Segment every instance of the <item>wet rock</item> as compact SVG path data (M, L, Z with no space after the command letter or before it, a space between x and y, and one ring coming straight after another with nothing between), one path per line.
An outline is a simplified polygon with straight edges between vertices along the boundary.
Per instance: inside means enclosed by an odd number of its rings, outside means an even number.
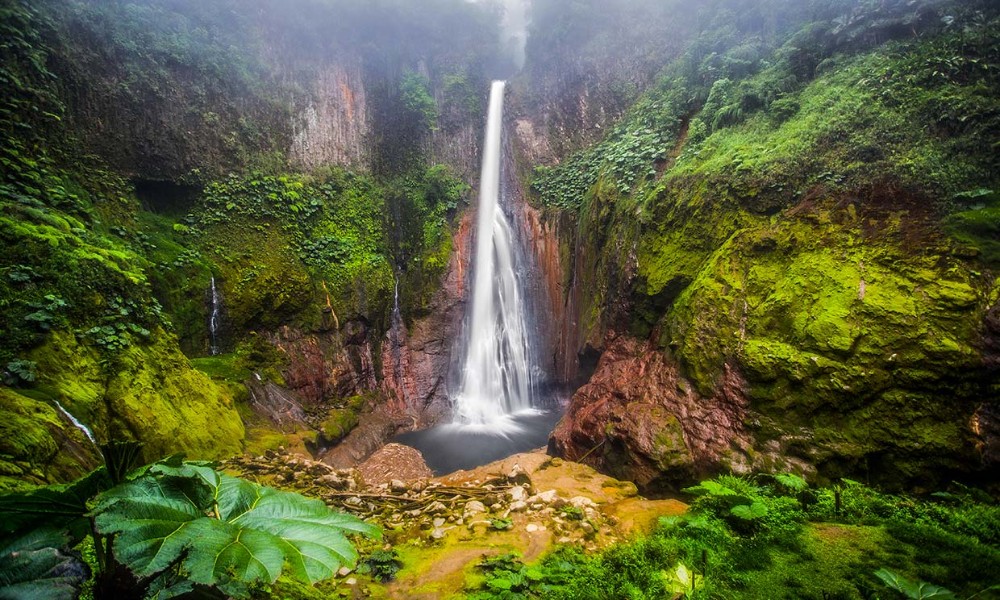
M689 481L704 465L721 464L725 459L739 468L741 452L749 451L751 440L744 424L749 406L745 383L734 369L727 370L712 397L703 397L690 386L678 385L683 382L676 364L667 361L664 354L650 343L612 334L591 381L575 393L569 407L550 438L550 451L573 461L581 458L616 477L633 481L644 487L678 481Z
M487 512L486 508L483 503L475 500L471 500L465 504L463 515L463 517L467 519L478 514Z
M537 494L528 499L528 503L540 503L549 504L555 501L558 493L554 490L547 490L547 491Z
M444 514L448 512L448 507L440 501L435 501L428 506L424 511L425 513L433 515Z
M525 510L529 507L525 501L515 501L510 504L509 508L509 512L520 512Z
M507 495L511 502L525 501L528 498L528 494L524 487L516 485L507 491Z
M406 486L405 481L431 477L432 473L420 452L414 448L400 444L392 443L383 446L356 468L368 485L380 485L384 484L395 493L406 492Z
M519 464L515 464L506 476L509 483L518 486L530 486L531 483L530 478L523 468Z

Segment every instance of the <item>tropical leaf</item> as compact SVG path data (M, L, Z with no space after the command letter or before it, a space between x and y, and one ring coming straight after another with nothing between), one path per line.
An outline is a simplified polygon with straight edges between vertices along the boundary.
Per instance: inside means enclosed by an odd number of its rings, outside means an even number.
M323 502L261 486L214 471L208 463L172 463L152 465L145 476L119 486L100 496L94 511L97 531L105 535L115 534L114 556L141 578L153 577L177 566L194 583L215 587L232 596L243 596L252 582L274 582L287 564L292 576L307 585L331 577L345 564L354 566L358 556L346 533L378 537L378 529L354 517L330 510ZM169 598L179 584L166 582L155 589L157 598Z
M128 440L118 440L101 445L100 448L108 474L114 484L124 481L126 477L139 463L141 456L142 443Z
M695 486L683 489L684 491L692 494L706 496L735 496L739 495L737 492L717 482L710 480L706 480Z
M10 534L42 528L57 529L64 528L70 532L74 543L80 541L90 531L86 516L88 511L87 502L110 484L106 471L102 468L96 470L87 476L70 484L44 487L25 493L0 496L0 533Z
M806 490L808 488L808 484L806 480L800 476L792 474L779 474L774 476L774 478L779 484L792 491L797 492Z
M51 529L42 529L0 542L0 600L74 600L80 594L80 585L90 577L85 563L66 549L70 541L69 536L63 532Z
M735 506L730 509L730 513L738 518L750 521L760 519L767 515L768 509L764 503L757 501L749 505L743 504Z
M895 573L883 568L873 573L890 588L901 593L911 600L953 600L957 598L954 593L947 589L926 582L909 580Z

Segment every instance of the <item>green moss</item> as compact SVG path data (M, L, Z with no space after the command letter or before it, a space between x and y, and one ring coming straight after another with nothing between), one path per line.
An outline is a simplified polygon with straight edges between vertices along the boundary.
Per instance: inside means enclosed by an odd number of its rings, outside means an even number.
M349 434L352 429L358 425L360 413L371 400L368 395L357 395L346 399L341 407L331 409L320 426L321 441L325 444L329 445L337 443Z
M819 207L797 218L774 218L769 225L741 230L715 251L666 315L666 339L688 375L703 393L712 393L726 363L737 365L747 380L753 407L780 425L760 435L778 437L799 426L811 434L810 459L832 467L838 459L858 469L869 469L896 484L925 477L928 463L949 470L974 457L966 421L981 399L981 363L975 342L979 325L991 301L975 273L969 270L943 246L915 255L902 245L892 223L882 223L879 235L866 234L848 215ZM882 455L877 465L866 466L865 457Z
M232 354L220 355L191 359L191 366L215 380L220 380L233 383L243 383L251 377L251 370L246 366L245 355L233 353Z
M675 468L688 467L690 460L690 453L684 439L684 432L680 422L677 417L672 415L663 414L658 417L656 423L662 423L662 427L658 430L653 440L653 446L650 456L656 462L657 468L665 472Z
M9 388L0 387L0 492L12 491L35 485L68 482L81 476L99 463L99 456L96 449L83 433L73 426L62 417L52 403L29 397Z
M194 370L176 347L176 340L164 331L153 332L151 344L131 346L117 355L111 364L103 364L99 354L66 334L54 333L51 341L34 352L31 357L38 363L39 384L77 417L90 424L99 441L118 439L136 439L143 442L145 459L152 460L179 451L197 459L225 457L239 452L244 432L242 423L229 395L206 376Z

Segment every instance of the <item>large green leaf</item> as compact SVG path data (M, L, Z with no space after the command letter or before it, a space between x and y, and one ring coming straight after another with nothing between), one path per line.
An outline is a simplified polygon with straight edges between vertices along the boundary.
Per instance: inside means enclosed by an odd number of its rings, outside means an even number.
M89 576L87 567L79 558L66 549L70 539L64 532L48 529L42 529L0 542L0 600L74 600L79 594L81 585Z
M768 509L766 505L758 500L749 505L743 504L735 506L730 509L731 514L741 519L749 521L760 519L767 515Z
M803 477L793 474L778 474L773 477L778 483L790 490L796 492L802 491L808 489L808 483Z
M88 511L87 502L103 489L107 489L110 483L105 470L101 467L85 477L70 484L44 487L25 493L0 496L0 534L11 534L41 528L57 529L64 528L70 532L75 543L80 540L90 531L86 516Z
M248 585L257 581L274 582L287 564L293 577L310 584L333 576L342 565L355 565L357 554L346 533L378 536L378 529L352 516L332 511L321 501L264 487L219 473L204 463L156 464L144 476L119 486L98 498L95 522L99 533L115 535L114 550L116 558L142 578L152 577L174 567L192 582L216 587L233 596L245 595ZM170 587L156 589L157 598L171 597Z
M686 492L701 496L737 496L737 492L715 481L710 480L706 480L695 486L683 489Z
M901 593L911 600L956 600L955 594L949 590L926 582L909 580L895 573L883 568L876 571L875 575L881 579L888 587Z

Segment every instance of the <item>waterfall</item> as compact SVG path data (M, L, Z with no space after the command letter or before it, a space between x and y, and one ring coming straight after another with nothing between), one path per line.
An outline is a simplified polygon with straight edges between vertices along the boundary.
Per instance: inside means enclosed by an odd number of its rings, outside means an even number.
M88 439L96 446L97 443L90 429L62 406L58 401L54 401L55 405L64 416L78 429L83 432Z
M465 352L459 391L453 399L455 424L480 427L488 431L502 431L512 415L533 408L533 387L523 294L516 270L515 241L511 226L500 205L501 197L500 175L502 155L502 130L504 81L493 81L491 88L480 184L471 310L465 324Z
M210 354L214 356L219 354L217 338L220 316L219 301L219 297L214 276L211 276L211 309L209 322L210 342Z

